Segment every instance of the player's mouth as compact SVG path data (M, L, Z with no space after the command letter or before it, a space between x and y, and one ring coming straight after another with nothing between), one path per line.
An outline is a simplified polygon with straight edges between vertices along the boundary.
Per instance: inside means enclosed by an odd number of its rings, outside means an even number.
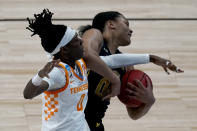
M131 37L132 35L132 33L129 33L128 36Z

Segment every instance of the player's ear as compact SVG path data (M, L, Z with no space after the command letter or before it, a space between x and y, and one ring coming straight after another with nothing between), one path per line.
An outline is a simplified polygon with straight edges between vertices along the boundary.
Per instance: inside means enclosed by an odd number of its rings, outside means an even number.
M107 28L108 27L111 29L115 29L116 28L116 24L115 21L111 20L108 20L106 24L107 24Z

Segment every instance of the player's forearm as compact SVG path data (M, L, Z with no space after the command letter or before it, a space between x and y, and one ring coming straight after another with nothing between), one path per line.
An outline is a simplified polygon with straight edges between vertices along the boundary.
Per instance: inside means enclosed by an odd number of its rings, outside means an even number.
M131 119L136 120L144 116L150 109L154 103L155 102L148 104L143 104L139 107L136 108L126 107L127 109L127 111Z
M155 55L150 55L150 62L152 62L152 63L160 66L165 65L166 65L166 61L170 61L166 59Z
M87 57L85 59L87 63L87 65L90 69L103 76L107 79L113 83L118 82L119 82L119 80L118 76L114 75L116 74L114 73L113 72L100 58L100 57L95 54L92 54Z
M101 47L102 47L103 39L102 35L100 31L96 29L91 29L87 31L83 34L82 40L83 38L83 43L85 51L85 55L84 58L87 64L87 65L90 69L103 76L112 82L112 84L120 81L119 79L105 63L101 59L98 54L99 54Z
M154 63L160 59L161 59L161 57L154 55L150 55L150 62Z
M27 84L23 92L23 94L25 99L31 99L37 96L48 89L48 83L47 83L43 81L39 86L35 86L32 82L32 80L30 80Z

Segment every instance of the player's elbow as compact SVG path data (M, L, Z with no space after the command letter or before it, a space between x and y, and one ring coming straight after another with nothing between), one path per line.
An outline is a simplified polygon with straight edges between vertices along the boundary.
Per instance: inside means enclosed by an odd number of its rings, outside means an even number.
M33 98L28 95L24 94L23 93L24 99L31 99Z
M140 117L133 115L129 115L129 117L133 120L138 120Z
M30 95L28 95L30 94L26 92L26 89L25 91L24 89L23 94L24 99L32 99L34 97Z
M26 95L22 95L24 96L24 99L32 99L32 98Z
M129 108L127 106L127 110L129 117L133 120L137 120L141 118L142 116L138 113L137 112L135 109Z
M88 47L84 46L84 53L83 58L86 59L87 59L90 54Z

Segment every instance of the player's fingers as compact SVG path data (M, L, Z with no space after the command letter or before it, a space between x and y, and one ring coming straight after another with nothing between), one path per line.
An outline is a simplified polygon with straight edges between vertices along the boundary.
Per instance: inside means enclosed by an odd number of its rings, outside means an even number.
M135 81L139 88L141 88L145 89L144 85L142 84L143 83L138 80L135 80Z
M57 62L56 60L54 61L52 61L51 65L54 66L58 63Z
M143 92L142 91L143 88L139 88L139 85L138 87L129 82L128 82L127 86L128 84L127 88L133 91L141 93L139 92Z
M59 64L61 61L59 58L56 62L56 67L61 67Z
M128 88L132 90L137 91L137 87L131 83L129 82L128 81L127 86Z
M165 68L166 68L166 71L168 67L171 71L173 71L179 73L183 73L184 71L180 69L176 66L170 61L166 61L166 65L162 67ZM167 72L168 74L170 73L168 72Z
M52 69L54 67L54 63L52 63L49 65L49 69Z
M60 68L61 67L57 61L53 66L55 67L59 67Z
M45 67L48 69L51 69L53 66L53 62L48 62Z
M48 70L51 70L55 67L62 67L59 65L60 59L56 60L54 60L50 62L46 65L48 65Z
M166 67L162 66L165 72L169 75L170 74L167 69Z
M129 96L131 95L127 96L129 99L134 99L139 100L139 98L135 96Z
M137 95L137 92L135 91L131 91L133 90L126 89L125 92L125 94L129 96L133 96Z
M46 72L47 73L48 73L52 70L54 66L51 64L47 67Z
M57 59L58 64L60 62L62 61L59 59Z
M174 65L172 65L168 68L171 70L175 72L180 73L185 72Z
M176 72L179 73L183 73L184 71L184 70L177 68Z
M53 63L57 64L58 63L62 60L58 59L56 60L54 60Z
M140 101L143 102L143 100L142 96L138 96L140 95L136 96L135 95L135 99Z
M152 90L152 87L150 79L148 79L147 75L146 78L147 86L148 90L150 87Z

